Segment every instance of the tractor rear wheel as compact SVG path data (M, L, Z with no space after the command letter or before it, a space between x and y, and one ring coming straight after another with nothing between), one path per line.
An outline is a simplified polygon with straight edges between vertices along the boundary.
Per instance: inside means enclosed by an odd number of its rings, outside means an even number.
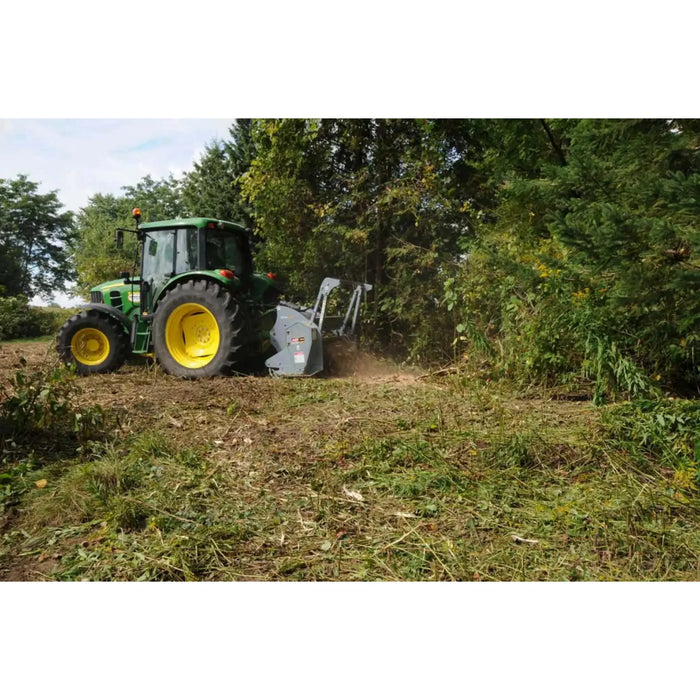
M57 337L57 350L62 360L68 364L74 363L78 374L83 375L116 371L125 361L129 353L129 340L125 329L121 323L107 314L89 308L68 319L59 330Z
M230 374L238 362L243 358L246 335L246 325L244 311L234 296L222 286L214 282L203 280L190 280L167 291L156 309L153 325L153 343L156 356L160 364L168 374L189 378Z

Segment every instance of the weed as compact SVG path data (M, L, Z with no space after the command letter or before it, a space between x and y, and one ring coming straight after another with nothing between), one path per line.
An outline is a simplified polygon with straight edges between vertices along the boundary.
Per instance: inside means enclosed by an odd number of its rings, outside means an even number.
M75 414L71 410L71 402L77 392L72 373L64 368L56 366L45 370L28 371L24 369L17 371L10 381L10 391L2 389L0 412L0 438L9 441L18 441L27 437L30 432L55 426L66 419L75 420ZM22 367L26 368L26 360L21 358Z
M71 452L82 445L90 444L94 437L101 435L105 422L105 415L100 405L76 409L75 404L79 390L76 384L74 372L61 366L49 364L36 369L28 369L26 359L20 358L21 369L9 378L9 388L0 387L0 444L3 451L0 476L0 509L17 502L18 497L29 488L28 473L63 452L64 448Z
M700 488L700 403L688 400L640 400L612 407L603 413L603 424L609 437L618 448L634 456L638 462L649 458L658 460L661 464L674 470L672 486L678 497L685 498Z
M525 398L508 384L455 374L431 376L427 381L347 380L280 382L265 378L225 378L185 384L164 375L151 383L147 368L136 367L112 377L86 378L96 396L107 396L114 412L123 407L121 429L48 460L40 453L6 461L0 483L17 485L16 508L5 516L0 544L0 577L107 580L693 580L699 576L700 536L696 482L697 411L693 402L662 401L622 403L599 409L584 403Z

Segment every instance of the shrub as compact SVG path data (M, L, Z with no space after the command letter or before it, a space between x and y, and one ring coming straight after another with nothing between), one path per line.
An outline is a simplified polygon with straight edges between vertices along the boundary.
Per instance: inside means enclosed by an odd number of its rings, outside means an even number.
M9 388L0 387L0 491L0 512L9 505L15 502L31 481L26 475L41 466L41 452L53 455L65 448L74 454L76 446L76 440L83 444L100 433L104 423L103 410L98 406L77 410L73 402L79 390L74 381L74 372L61 366L42 368L31 372L26 370L26 361L21 357L22 368L10 379Z
M20 443L36 432L51 429L53 437L62 432L72 433L81 438L87 438L92 431L102 425L103 414L101 407L75 409L73 401L79 390L75 383L73 370L59 365L32 371L20 370L11 378L9 390L4 388L0 389L0 443ZM20 358L21 365L26 368L26 360Z
M56 310L43 309L30 306L26 298L22 296L14 297L0 297L0 340L5 340L35 337L52 334L56 331L63 320L64 314Z

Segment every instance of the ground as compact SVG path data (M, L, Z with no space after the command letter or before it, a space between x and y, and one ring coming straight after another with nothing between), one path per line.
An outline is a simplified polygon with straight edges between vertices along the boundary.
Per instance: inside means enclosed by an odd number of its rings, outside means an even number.
M581 396L569 401L550 391L531 396L465 373L409 370L362 354L331 378L289 379L247 376L190 381L171 378L150 362L130 364L113 374L76 378L75 412L92 421L79 437L37 433L32 444L14 448L3 459L14 484L0 514L0 580L592 580L698 579L699 570L698 508L677 487L673 469L610 438L603 411ZM56 362L46 341L0 345L0 379L5 383L15 372Z

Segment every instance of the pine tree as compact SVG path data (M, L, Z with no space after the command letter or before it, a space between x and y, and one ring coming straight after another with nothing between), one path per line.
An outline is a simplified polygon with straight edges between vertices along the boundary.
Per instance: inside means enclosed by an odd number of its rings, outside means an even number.
M669 120L521 120L487 124L490 144L480 165L494 194L494 205L485 213L490 223L481 223L478 238L460 285L465 319L462 325L494 339L505 369L555 381L582 371L590 373L604 390L648 391L656 380L678 387L697 382L697 354L700 337L700 262L697 224L700 205L698 123Z
M183 200L188 211L191 215L212 217L237 222L251 229L253 223L250 210L241 199L241 179L248 170L255 154L255 149L251 135L251 119L239 119L229 128L230 140L214 141L207 146L203 155L186 177L183 189Z

